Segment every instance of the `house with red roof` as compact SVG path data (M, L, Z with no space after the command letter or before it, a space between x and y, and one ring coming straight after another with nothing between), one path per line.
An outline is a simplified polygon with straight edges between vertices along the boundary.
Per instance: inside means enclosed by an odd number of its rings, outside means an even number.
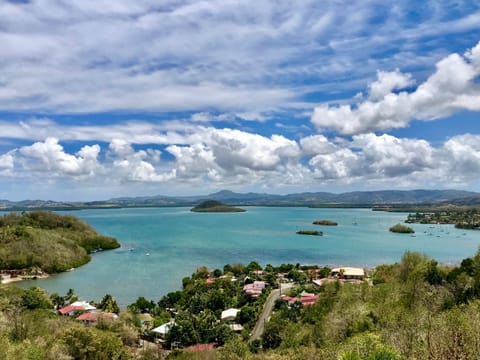
M318 301L319 297L319 295L303 292L299 296L293 297L285 295L283 295L279 298L284 301L285 301L290 305L291 305L296 302L301 302L303 306L309 306L314 304Z
M79 312L85 312L89 311L96 310L96 307L92 305L85 301L77 301L67 306L60 309L59 308L59 313L64 316L72 316Z
M112 319L117 319L119 315L112 313L106 313L98 311L94 311L90 312L87 312L82 314L76 318L76 320L84 322L85 324L89 324L98 321L99 318Z
M65 307L60 309L59 312L61 315L66 316L73 316L75 312L84 312L86 311L85 307L81 306L79 306L69 305Z
M266 287L267 283L264 281L254 281L253 283L244 285L243 289L246 295L247 295L253 298L259 297L262 293L263 289Z
M206 280L206 284L212 284L216 282L216 278L214 277L208 277Z

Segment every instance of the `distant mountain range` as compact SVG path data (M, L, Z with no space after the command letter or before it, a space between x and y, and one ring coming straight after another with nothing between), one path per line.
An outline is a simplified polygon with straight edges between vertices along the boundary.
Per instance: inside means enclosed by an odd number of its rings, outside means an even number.
M121 197L102 201L84 202L63 202L36 200L27 200L16 202L5 200L0 200L0 210L58 209L99 208L126 207L157 207L180 206L194 206L207 199L216 200L229 205L250 206L307 206L330 207L349 207L360 206L367 207L389 205L444 205L448 204L457 205L480 205L480 193L457 190L416 190L402 191L398 190L364 191L350 192L337 194L325 192L310 192L282 195L263 193L237 193L225 190L207 195L189 196L165 196Z

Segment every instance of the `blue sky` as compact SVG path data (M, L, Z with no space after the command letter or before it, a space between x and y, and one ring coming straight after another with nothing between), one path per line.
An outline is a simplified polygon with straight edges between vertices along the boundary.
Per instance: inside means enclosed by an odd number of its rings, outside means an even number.
M0 199L98 200L118 196L205 194L223 189L277 193L390 189L451 188L480 191L480 4L476 1L396 1L393 5L383 1L281 1L218 0L202 1L173 0L101 1L34 0L30 1L0 1Z

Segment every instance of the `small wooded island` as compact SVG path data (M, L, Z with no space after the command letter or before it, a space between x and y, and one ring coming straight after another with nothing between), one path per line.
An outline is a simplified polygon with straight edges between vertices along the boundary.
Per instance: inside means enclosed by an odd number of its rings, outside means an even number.
M322 236L323 234L323 232L322 231L310 230L300 230L295 233L301 235L305 235Z
M28 274L32 268L37 272L58 273L83 265L90 261L90 253L102 250L114 249L121 246L116 239L98 234L91 226L75 217L68 215L61 215L45 211L33 211L20 214L12 213L0 217L0 270L17 270Z
M247 211L245 210L240 208L227 205L215 200L208 200L204 201L190 210L193 212L203 212L220 213L243 212Z
M337 222L329 220L317 220L312 223L315 225L332 226L337 226L338 224Z
M398 233L409 233L411 234L415 232L413 229L407 226L401 224L397 224L389 228L390 233L391 232Z

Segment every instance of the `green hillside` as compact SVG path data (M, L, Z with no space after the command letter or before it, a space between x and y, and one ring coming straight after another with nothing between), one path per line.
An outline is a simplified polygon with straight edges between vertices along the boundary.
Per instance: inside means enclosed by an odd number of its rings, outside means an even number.
M94 229L84 222L72 216L66 215L60 215L50 212L36 211L21 214L11 213L0 218L0 269L25 269L37 267L48 273L62 272L73 267L77 267L86 263L91 259L89 253L99 250L104 250L117 248L121 245L113 238L98 234Z

